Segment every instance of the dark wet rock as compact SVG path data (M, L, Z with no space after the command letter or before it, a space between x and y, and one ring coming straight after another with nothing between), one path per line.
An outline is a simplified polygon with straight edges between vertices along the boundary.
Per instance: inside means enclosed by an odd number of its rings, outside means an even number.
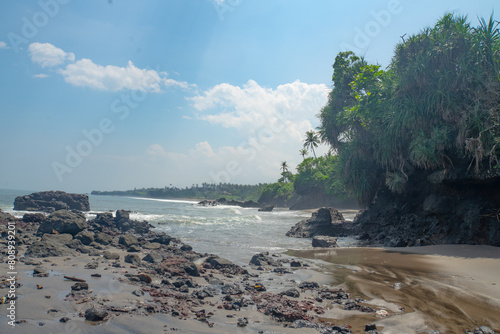
M151 263L156 263L154 264L161 263L163 260L163 256L162 256L159 254L153 252L146 255L146 256L142 258L142 262L143 261Z
M65 323L71 320L71 319L67 317L63 317L59 319L59 322L64 323Z
M105 319L108 315L108 313L107 311L97 307L93 306L85 311L85 319L89 321L101 321Z
M279 265L278 264L273 258L269 256L269 252L264 252L257 254L253 255L249 263L250 265L259 266L264 266L268 265L273 266Z
M309 281L305 281L301 283L297 286L301 289L317 289L319 288L319 284L317 282Z
M48 277L49 275L48 271L45 268L41 267L35 267L33 271L33 277Z
M51 233L55 231L60 234L64 234L67 233L73 236L86 229L87 227L86 219L82 212L74 211L64 210L60 210L53 213L48 217L41 223L37 232L39 235L47 233Z
M215 256L209 256L205 261L205 263L209 264L212 268L219 270L224 273L227 274L235 275L248 274L247 270L246 270L226 259Z
M180 250L185 251L192 251L193 247L192 249L192 246L185 244L183 244L180 248Z
M149 274L145 273L139 273L137 276L139 279L141 281L149 284L150 283L152 282L152 278Z
M161 233L152 239L151 242L157 243L168 246L170 244L172 240L176 240L170 236L165 234L166 233Z
M42 242L46 242L60 244L66 245L72 241L74 237L70 234L64 233L66 234L44 234L41 239Z
M215 277L205 277L205 281L206 280L208 284L215 285L222 285L224 284L223 281Z
M290 263L290 267L295 268L302 267L302 263L296 260L292 260Z
M115 253L110 251L106 251L103 253L103 257L106 259L113 260L118 260L120 257L121 256L117 253Z
M266 206L258 209L258 211L266 212L270 212L273 211L274 207L273 205L269 206Z
M114 218L112 214L113 213L107 212L105 213L97 213L96 217L95 219L91 221L91 223L97 230L102 231L103 228L109 228L107 229L114 227Z
M353 224L344 220L344 218L340 212L333 208L322 208L312 213L312 218L300 221L285 234L290 237L305 238L311 238L317 235L334 236L342 237L345 236L350 236L355 234Z
M127 254L124 259L125 262L128 263L135 265L140 265L141 261L141 259L139 255L137 254Z
M273 272L280 274L291 274L292 272L285 268L281 267L278 267L273 269Z
M111 243L112 243L113 237L108 234L100 232L99 232L95 234L95 242L96 242L103 245L107 245Z
M138 240L135 236L131 235L121 235L119 238L119 239L118 243L126 247L129 247L133 245L137 245L138 244Z
M24 257L20 259L20 261L27 265L31 265L38 266L42 264L42 262L26 257Z
M90 206L88 196L81 194L73 194L60 191L45 191L17 197L14 202L14 210L53 212L59 210L69 210L90 211Z
M300 293L297 289L293 288L291 289L289 289L281 293L283 295L294 298L298 298L300 297Z
M337 243L337 237L321 236L314 236L312 240L312 246L315 247L331 248L335 248L339 247Z
M247 318L246 317L244 318L238 318L237 322L237 326L240 327L246 327L248 324L249 323Z
M162 275L179 276L186 276L187 274L182 266L189 261L184 257L178 256L170 256L165 258L158 266L157 270L158 274Z
M88 283L84 282L78 282L71 286L71 290L75 291L88 290L89 288L89 287Z
M23 222L32 222L37 223L42 222L45 218L46 217L44 214L40 213L27 213L23 215Z
M494 330L487 326L482 326L478 328L474 328L474 334L495 334L495 332Z
M84 230L75 235L75 239L79 240L85 245L89 245L93 242L94 242L95 233L91 231L85 230Z
M229 284L222 286L221 291L222 294L237 295L239 295L243 293L243 292L240 287L236 284Z
M193 297L197 299L203 300L204 298L213 297L217 294L215 289L211 287L204 287L203 289L194 291L192 294Z
M192 262L185 262L187 263L183 264L183 267L186 273L191 276L198 277L200 276L200 274L196 265Z
M144 292L140 289L136 289L138 290L135 290L131 293L134 295L140 297L144 295Z

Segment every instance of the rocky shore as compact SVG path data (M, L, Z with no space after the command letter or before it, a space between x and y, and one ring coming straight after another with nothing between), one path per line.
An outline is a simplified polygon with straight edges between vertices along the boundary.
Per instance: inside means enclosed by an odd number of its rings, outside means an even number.
M82 212L77 210L57 210L50 213L26 213L21 219L0 211L0 245L3 258L9 259L9 241L15 240L16 261L13 270L6 259L1 265L0 282L0 300L3 305L17 305L14 319L7 317L13 314L2 306L0 316L0 332L6 332L13 328L20 333L31 333L39 331L59 333L107 333L142 332L183 333L374 333L384 332L384 326L376 325L382 319L396 319L412 311L388 302L380 303L377 296L368 297L361 291L351 291L343 281L333 282L331 276L322 274L317 261L296 258L281 254L258 253L253 256L247 266L240 266L216 255L197 252L189 245L176 238L155 230L149 222L132 220L126 210L96 214L95 218L88 220ZM290 235L310 238L318 234L328 233L333 225L341 231L350 230L353 225L336 210L327 208L316 211L311 218L302 222L292 229ZM465 333L495 333L490 327L478 327ZM317 247L335 247L322 239L316 237ZM5 273L16 271L15 281ZM348 266L343 268L356 273L359 269ZM437 328L432 328L434 334L440 333ZM14 285L15 294L9 293Z
M59 210L49 214L25 214L22 220L2 212L0 226L2 253L6 258L9 226L15 226L15 234L17 257L16 270L19 274L16 286L18 311L15 321L16 330L27 333L42 327L63 333L69 325L84 329L91 324L106 326L128 317L146 317L152 322L152 315L191 321L187 328L203 324L202 332L237 332L238 328L248 327L262 333L267 332L265 328L280 328L292 333L320 332L325 333L352 333L352 326L341 323L332 323L322 317L327 310L333 307L367 313L375 320L379 310L365 305L363 300L343 290L311 280L295 280L290 278L298 271L307 272L306 276L314 277L313 263L308 261L300 262L281 255L262 253L254 255L245 269L216 255L198 253L176 238L155 231L149 223L131 220L127 211L119 210L115 213L100 213L89 222L81 212L73 210ZM3 303L11 303L6 291L8 276L1 276ZM365 323L366 333L377 333L375 324ZM164 327L166 333L178 330ZM7 320L0 326L8 329Z

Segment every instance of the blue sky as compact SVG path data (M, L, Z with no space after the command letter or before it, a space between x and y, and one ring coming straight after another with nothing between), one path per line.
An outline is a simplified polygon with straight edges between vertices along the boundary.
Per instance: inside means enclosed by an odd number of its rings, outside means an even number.
M413 34L427 26L431 26L447 11L467 16L473 24L477 24L477 16L488 17L495 8L495 1L389 1L209 0L134 1L128 0L41 0L37 1L1 1L0 7L0 107L2 130L0 134L0 188L28 190L58 189L75 192L175 185L181 187L204 182L227 182L247 184L275 181L279 177L281 160L294 167L302 160L299 152L305 132L316 127L319 123L315 116L324 104L331 85L332 66L336 53L350 49L385 67L389 64L395 46L403 34Z

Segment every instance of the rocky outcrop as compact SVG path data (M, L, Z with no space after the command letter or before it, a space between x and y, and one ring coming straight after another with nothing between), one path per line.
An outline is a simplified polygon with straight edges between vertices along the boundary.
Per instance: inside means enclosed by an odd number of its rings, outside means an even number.
M14 206L14 210L52 212L59 210L72 210L89 211L90 209L89 199L87 195L67 193L62 191L47 191L43 192L31 193L30 195L20 196L15 199Z
M298 223L285 234L290 237L305 238L311 238L317 235L334 236L350 236L355 234L356 232L352 223L344 220L344 218L340 212L333 208L322 208L312 213L311 218L302 221Z
M47 233L53 233L54 231L60 234L68 233L74 236L87 228L86 218L81 212L75 211L64 210L60 210L53 213L42 222L39 227L37 234L41 235Z
M245 208L260 208L261 206L262 205L252 200L246 201L227 200L226 198L220 198L216 200L204 200L198 203L198 205L207 206L215 206L222 205L233 206L237 206Z
M450 170L433 171L435 172L416 171L409 180L405 191L401 194L394 194L384 187L379 189L375 199L368 209L359 214L355 221L360 238L371 244L398 247L440 244L482 244L500 246L500 176L490 175L471 175L465 172L466 168L457 168Z

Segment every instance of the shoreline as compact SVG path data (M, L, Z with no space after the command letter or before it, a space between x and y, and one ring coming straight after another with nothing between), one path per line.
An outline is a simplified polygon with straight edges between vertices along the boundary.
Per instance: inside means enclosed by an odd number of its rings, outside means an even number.
M462 333L475 327L486 325L499 332L500 328L500 268L500 248L489 246L457 245L441 245L406 248L380 248L370 247L340 248L320 250L292 251L287 254L304 258L324 261L326 270L332 275L333 282L347 287L349 292L388 307L404 307L405 313L400 315L374 321L378 328L390 328L389 333L427 333L431 330L438 330L444 333ZM351 318L352 323L357 320Z

